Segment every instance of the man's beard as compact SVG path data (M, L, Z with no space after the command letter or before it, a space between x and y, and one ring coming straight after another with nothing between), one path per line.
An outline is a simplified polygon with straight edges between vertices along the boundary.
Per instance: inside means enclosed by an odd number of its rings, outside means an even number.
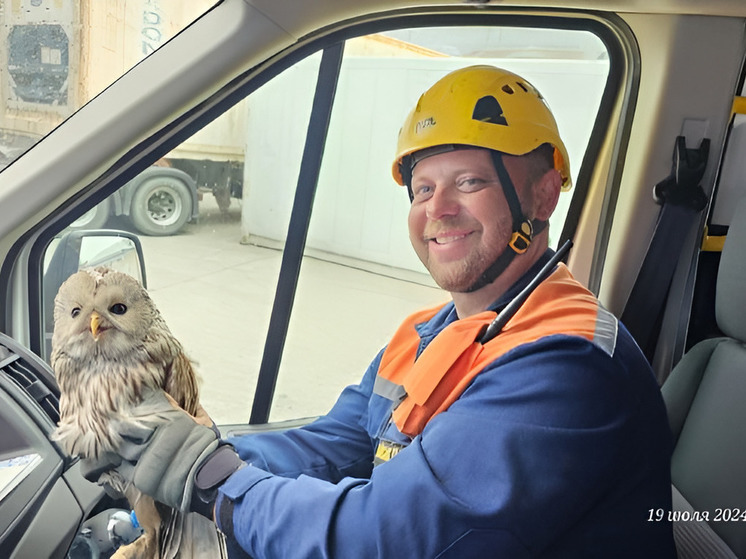
M470 258L451 263L446 268L438 263L432 265L428 262L423 262L436 283L443 289L451 293L463 293L470 292L472 287L479 279L489 266L491 261L487 255L480 252Z

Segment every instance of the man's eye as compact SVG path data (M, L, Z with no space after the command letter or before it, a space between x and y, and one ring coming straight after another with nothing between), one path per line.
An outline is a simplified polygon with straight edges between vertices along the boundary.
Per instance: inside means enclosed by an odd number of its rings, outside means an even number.
M117 304L112 305L109 310L114 314L121 315L125 314L127 310L127 308L124 304L120 303L115 303Z
M432 196L434 188L430 186L425 185L414 188L414 195L416 200L425 200Z
M457 185L460 190L464 192L471 192L479 189L483 187L486 183L483 179L470 177L459 181Z
M72 309L71 313L71 317L74 318L75 318L80 314L81 310L79 307L76 307Z

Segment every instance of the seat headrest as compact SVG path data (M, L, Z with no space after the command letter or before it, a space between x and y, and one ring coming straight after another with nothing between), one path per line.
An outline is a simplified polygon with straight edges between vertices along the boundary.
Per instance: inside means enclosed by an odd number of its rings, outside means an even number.
M721 257L718 273L716 292L716 319L719 327L726 335L746 343L746 198L742 198L737 205L730 225Z

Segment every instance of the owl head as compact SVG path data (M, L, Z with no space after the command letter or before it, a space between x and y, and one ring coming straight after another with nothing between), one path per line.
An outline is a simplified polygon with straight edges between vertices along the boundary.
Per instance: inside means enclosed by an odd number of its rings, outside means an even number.
M159 318L159 313L143 286L130 275L100 267L80 271L68 278L61 286L55 299L54 310L54 329L52 341L53 349L63 347L68 357L84 359L97 355L109 359L117 359L129 354L142 345L152 326Z

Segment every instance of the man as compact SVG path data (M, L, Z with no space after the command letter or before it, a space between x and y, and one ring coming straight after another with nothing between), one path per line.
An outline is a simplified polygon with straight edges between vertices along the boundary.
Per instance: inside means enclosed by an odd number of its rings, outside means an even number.
M670 523L648 521L650 509L670 510L670 434L662 400L650 369L630 335L560 264L539 284L498 333L484 334L499 312L536 277L550 259L547 223L562 189L570 188L568 158L551 113L537 90L523 78L497 68L478 65L448 74L423 94L401 130L393 175L410 193L409 232L413 247L435 280L453 295L453 303L408 317L369 368L359 385L346 388L330 413L304 428L281 433L240 437L220 446L214 433L177 409L145 436L132 433L119 470L142 491L169 505L213 515L238 554L238 546L255 558L288 557L400 558L465 557L675 557ZM92 478L113 463L88 465Z

